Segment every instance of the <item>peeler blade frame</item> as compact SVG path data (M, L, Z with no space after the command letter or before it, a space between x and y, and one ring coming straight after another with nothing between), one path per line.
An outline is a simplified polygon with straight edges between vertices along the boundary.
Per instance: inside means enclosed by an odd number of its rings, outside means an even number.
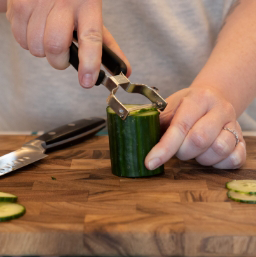
M166 101L159 95L156 88L152 88L146 85L142 84L132 84L126 76L121 72L119 75L113 76L106 76L102 83L111 93L107 99L107 103L115 112L121 119L125 120L129 114L129 110L119 101L115 95L120 86L121 87L127 92L130 93L138 93L143 95L149 99L153 104L153 106L162 111L164 110L167 105Z

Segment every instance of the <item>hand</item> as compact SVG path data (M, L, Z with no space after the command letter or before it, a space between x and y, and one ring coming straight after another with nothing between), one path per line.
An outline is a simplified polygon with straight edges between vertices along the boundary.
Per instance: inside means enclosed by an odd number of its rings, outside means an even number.
M151 170L163 164L176 154L177 157L182 160L187 160L195 158L197 162L203 165L223 169L235 169L241 167L246 159L246 153L245 142L243 138L241 129L236 119L236 114L233 107L217 90L212 88L191 87L182 90L170 96L167 100L168 104L165 111L160 114L160 118L161 126L165 132L160 141L150 152L145 159L145 164L147 168ZM236 145L236 140L234 134L222 128L227 128L234 129L238 134L240 142Z
M12 0L8 0L7 5L7 17L11 24L14 36L18 43L25 49L29 50L32 55L39 57L46 57L49 63L56 69L66 69L69 65L69 48L72 42L73 31L78 30L79 56L80 63L78 73L80 84L84 87L88 88L93 86L97 80L101 63L102 47L102 41L121 58L125 61L128 67L128 77L131 71L129 63L112 36L102 24L102 5L101 0Z

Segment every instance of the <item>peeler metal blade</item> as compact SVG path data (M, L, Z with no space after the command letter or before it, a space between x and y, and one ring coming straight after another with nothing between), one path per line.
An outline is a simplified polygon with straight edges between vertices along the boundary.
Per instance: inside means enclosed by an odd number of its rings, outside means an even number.
M107 99L107 103L117 114L121 119L125 120L126 118L129 114L130 110L125 107L117 98L115 95L120 86L121 87L127 92L130 93L137 93L143 95L149 99L154 107L162 111L164 110L167 105L167 102L158 94L157 89L158 88L153 88L143 84L135 84L131 83L127 77L121 72L119 75L113 76L109 76L109 78L106 74L105 77L102 83L111 93Z

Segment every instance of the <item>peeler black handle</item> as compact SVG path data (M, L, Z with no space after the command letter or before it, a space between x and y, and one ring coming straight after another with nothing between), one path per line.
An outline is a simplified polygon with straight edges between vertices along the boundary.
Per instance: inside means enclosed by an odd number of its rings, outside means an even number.
M113 52L105 45L103 43L102 54L102 63L113 75L117 75L121 73L122 72L125 76L127 72L127 67L125 63ZM77 70L78 70L79 64L78 52L78 48L73 42L70 47L70 57L69 61L72 66ZM100 85L102 82L105 76L105 72L102 70L100 70L99 75L97 81L95 85ZM75 30L72 37L77 40L77 33Z

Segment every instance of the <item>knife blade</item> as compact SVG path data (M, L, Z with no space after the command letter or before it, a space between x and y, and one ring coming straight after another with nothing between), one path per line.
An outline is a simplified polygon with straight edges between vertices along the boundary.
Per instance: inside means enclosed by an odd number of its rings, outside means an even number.
M84 119L78 120L60 127L54 129L45 133L37 138L26 143L19 149L0 157L0 176L4 175L20 168L35 162L48 156L46 152L55 148L56 147L62 146L68 143L76 142L81 139L93 135L106 126L106 119L94 117L89 119Z

